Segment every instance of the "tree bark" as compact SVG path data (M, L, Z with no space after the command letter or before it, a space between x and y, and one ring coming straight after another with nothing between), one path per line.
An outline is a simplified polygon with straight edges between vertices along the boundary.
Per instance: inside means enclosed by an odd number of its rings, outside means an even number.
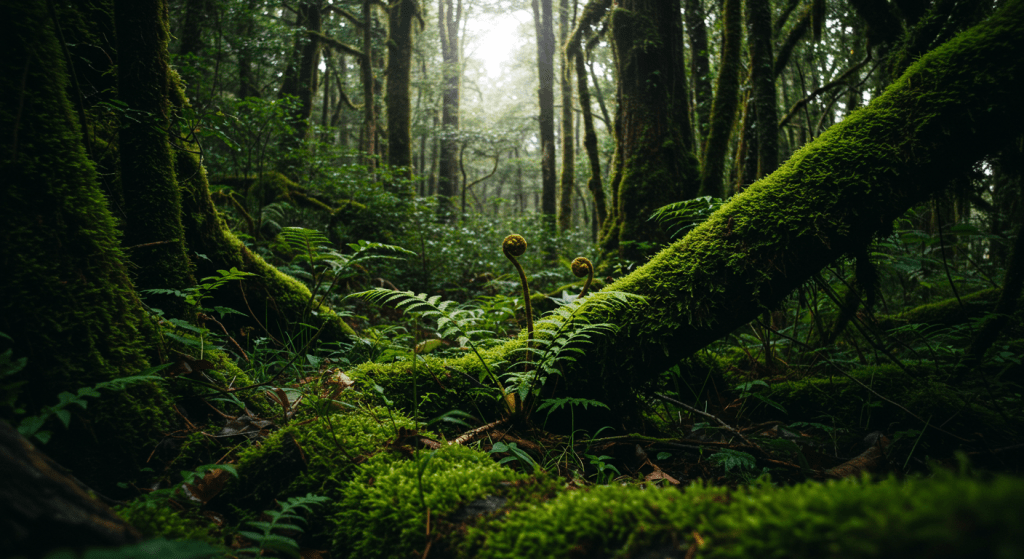
M411 108L410 89L414 20L418 14L419 8L417 0L391 0L389 7L389 26L388 61L386 99L388 127L388 165L408 168L408 177L412 177L412 163ZM411 196L413 191L409 190L402 193Z
M682 23L679 1L625 0L611 12L611 28L619 85L619 106L621 122L618 133L617 157L622 165L616 202L618 230L608 232L615 235L619 254L630 259L641 259L660 243L667 241L667 235L648 222L651 213L660 206L694 197L697 192L699 171L693 151L693 137L689 119L684 65Z
M564 47L559 49L561 71L559 76L561 97L561 171L558 190L557 222L559 231L566 231L571 228L572 216L572 194L575 182L575 153L573 123L573 100L571 80L573 64ZM569 34L572 24L568 0L560 0L559 7L559 15L560 27L559 44L564 45Z
M89 489L37 449L5 421L0 420L0 546L12 556L43 557L59 549L83 549L88 546L120 546L141 541L142 537L137 530L116 515L111 508L90 495Z
M120 179L124 213L124 244L133 263L138 265L135 285L141 289L186 289L195 283L191 273L191 263L186 253L180 214L181 200L174 171L168 132L171 125L168 102L168 70L166 4L164 0L116 0L114 10L118 47L118 97L131 113L122 118L119 132L120 160ZM181 299L164 295L150 298L151 304L179 317L187 312Z
M685 0L685 18L690 47L690 74L693 81L695 140L697 148L703 153L704 140L707 134L707 130L712 101L712 89L708 48L707 29L702 0Z
M133 289L118 241L118 233L92 163L85 154L78 122L67 96L68 79L62 54L44 2L4 2L6 17L0 20L0 33L9 45L0 63L0 150L0 268L0 331L14 339L9 345L15 358L27 358L27 366L4 383L26 382L17 402L30 415L57 402L56 394L139 373L149 367L144 339L153 329ZM49 444L54 459L74 468L78 477L99 488L108 488L136 471L170 425L171 404L161 387L135 389L90 403L87 409L75 411L68 430L57 427ZM0 418L12 421L23 419L0 405ZM97 440L96 433L115 433Z
M438 166L437 191L439 200L438 209L440 218L450 223L456 220L454 205L458 182L458 143L455 137L459 128L459 117L461 70L458 32L462 14L462 0L457 0L457 5L453 7L453 0L438 0L439 31L441 39L443 83L440 152Z
M703 152L700 194L723 198L723 176L727 152L739 98L740 49L742 41L742 17L740 0L725 0L723 11L723 35L722 60L719 68L714 101L712 107L710 128Z
M553 221L557 212L556 201L557 180L556 178L554 134L554 61L555 41L553 27L553 17L552 0L532 0L537 47L537 61L539 84L538 92L540 133L542 194L541 213Z
M746 0L748 33L748 46L751 67L750 74L756 119L757 155L757 179L774 171L778 164L778 128L777 105L775 85L775 73L773 67L771 6L768 0Z

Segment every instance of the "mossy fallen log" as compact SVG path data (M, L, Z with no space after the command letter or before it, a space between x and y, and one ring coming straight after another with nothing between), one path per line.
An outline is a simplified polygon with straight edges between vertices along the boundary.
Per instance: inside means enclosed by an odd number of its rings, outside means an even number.
M952 177L1006 145L1024 127L1024 45L1024 3L1015 0L984 22L922 57L877 98L798 151L783 166L728 201L705 222L631 274L605 288L643 296L646 301L622 312L593 304L589 319L618 325L618 333L595 341L564 375L568 391L613 405L678 361L778 304L793 290L830 262L865 245L876 232L885 230L912 205L941 190ZM480 375L483 366L463 361L470 375ZM508 358L514 346L508 346L495 357Z

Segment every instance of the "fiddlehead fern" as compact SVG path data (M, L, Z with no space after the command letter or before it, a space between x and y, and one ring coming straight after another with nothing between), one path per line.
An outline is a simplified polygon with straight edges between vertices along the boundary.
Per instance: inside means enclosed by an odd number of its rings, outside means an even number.
M577 277L581 278L586 275L587 279L578 297L581 298L586 295L594 277L594 267L591 261L584 257L578 257L572 261L571 266L572 273Z

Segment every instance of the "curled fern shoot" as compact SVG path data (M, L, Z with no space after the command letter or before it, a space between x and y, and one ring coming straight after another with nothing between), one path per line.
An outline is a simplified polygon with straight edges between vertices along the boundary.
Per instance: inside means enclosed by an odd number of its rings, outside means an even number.
M517 234L511 234L506 237L502 244L502 249L504 254L514 265L520 277L524 299L526 314L528 337L528 343L534 339L534 328L532 312L532 307L527 279L523 268L516 258L525 254L527 246L525 238Z
M592 262L588 259L584 257L578 257L572 261L571 266L572 273L577 277L582 278L586 275L587 279L578 297L581 298L585 296L593 280L594 274L594 267Z

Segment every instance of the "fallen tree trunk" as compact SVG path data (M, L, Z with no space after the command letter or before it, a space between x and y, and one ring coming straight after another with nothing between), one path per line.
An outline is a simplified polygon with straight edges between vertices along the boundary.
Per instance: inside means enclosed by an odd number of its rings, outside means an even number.
M944 188L949 180L1005 145L1022 131L1024 81L1024 3L1014 2L988 20L924 56L881 95L793 155L787 163L731 200L686 237L672 244L635 272L605 288L645 296L647 304L613 312L597 304L588 304L590 321L615 323L618 334L594 341L564 375L572 393L614 402L629 390L655 378L662 371L782 301L791 291L835 259L863 245L913 205ZM473 375L482 368L474 358L448 364ZM355 374L397 372L409 365L394 365L390 371L368 364ZM506 359L518 343L513 342L493 354Z

